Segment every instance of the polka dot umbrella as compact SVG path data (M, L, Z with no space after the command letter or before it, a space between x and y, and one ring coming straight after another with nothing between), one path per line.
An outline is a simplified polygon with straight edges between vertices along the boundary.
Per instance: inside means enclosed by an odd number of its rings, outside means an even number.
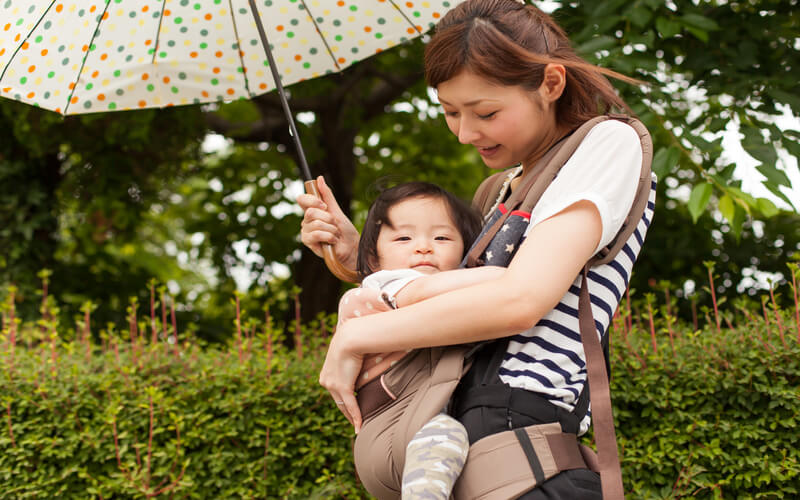
M461 0L441 1L351 0L0 0L0 96L52 110L63 115L195 104L248 98L278 89L297 149L304 181L312 180L282 86L338 71L361 60L426 32L446 11ZM337 276L352 282L355 274L334 268L332 249L326 249L326 261ZM316 184L307 182L307 191Z

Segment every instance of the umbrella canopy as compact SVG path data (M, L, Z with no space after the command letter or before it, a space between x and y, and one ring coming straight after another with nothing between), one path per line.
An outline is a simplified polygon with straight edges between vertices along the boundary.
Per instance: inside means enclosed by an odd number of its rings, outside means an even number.
M249 98L276 89L249 2L236 0L0 0L0 95L64 114L72 114L160 107ZM335 72L425 32L457 1L329 0L260 0L256 2L283 85Z

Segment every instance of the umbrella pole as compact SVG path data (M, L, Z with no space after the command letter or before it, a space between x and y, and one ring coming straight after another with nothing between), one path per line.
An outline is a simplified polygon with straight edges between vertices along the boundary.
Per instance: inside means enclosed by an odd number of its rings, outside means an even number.
M312 178L292 113L290 109L270 47L255 1L249 0L250 6L257 29L268 60L270 70L277 89L284 113L289 124L290 130L297 152L306 193L314 195L318 198L321 198L317 188L316 181ZM336 277L344 281L355 283L360 282L360 278L354 270L348 269L343 265L335 254L330 244L322 244L323 257L328 268Z

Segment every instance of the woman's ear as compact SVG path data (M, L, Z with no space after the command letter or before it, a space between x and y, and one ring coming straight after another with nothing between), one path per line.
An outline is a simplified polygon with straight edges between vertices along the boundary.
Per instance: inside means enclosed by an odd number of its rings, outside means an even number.
M545 66L543 80L539 90L541 96L547 102L553 102L559 99L563 93L566 83L566 71L564 65L551 63Z

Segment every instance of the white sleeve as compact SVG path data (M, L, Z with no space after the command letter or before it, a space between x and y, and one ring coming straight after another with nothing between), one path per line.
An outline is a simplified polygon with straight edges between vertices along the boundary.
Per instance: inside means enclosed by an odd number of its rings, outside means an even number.
M593 127L544 193L532 211L530 224L525 233L539 223L557 214L577 202L585 200L594 204L600 214L602 225L602 234L595 253L610 243L621 227L630 210L635 196L641 169L642 155L641 143L635 130L623 122L611 119L600 123Z
M424 275L425 274L412 269L400 269L396 270L385 270L376 272L364 278L361 284L362 288L369 288L385 292L388 299L394 299L394 296L405 286L412 281Z

